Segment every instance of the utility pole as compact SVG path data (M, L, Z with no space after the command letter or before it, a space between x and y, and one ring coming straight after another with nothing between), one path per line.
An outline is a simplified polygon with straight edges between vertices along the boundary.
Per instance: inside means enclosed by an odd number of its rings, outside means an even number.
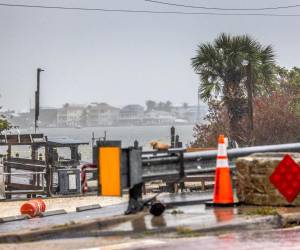
M40 106L40 73L45 70L38 68L37 71L37 90L35 92L35 134L37 129L38 126L38 122Z
M250 139L249 141L251 146L253 142L253 131L254 127L253 122L253 91L252 72L252 66L250 60L247 66L246 64L246 73L247 79L246 84L248 99L248 124L249 134Z
M200 111L200 87L199 85L197 92L197 111L196 122L198 125L200 118L200 113L199 115Z

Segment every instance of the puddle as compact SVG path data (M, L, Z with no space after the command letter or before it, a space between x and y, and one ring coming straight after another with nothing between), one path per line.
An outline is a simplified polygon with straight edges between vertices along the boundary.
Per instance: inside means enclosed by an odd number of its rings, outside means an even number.
M204 205L194 205L192 206L182 206L171 209L166 210L164 214L160 216L156 217L149 214L138 218L138 219L130 221L105 229L105 231L118 232L126 231L137 232L137 233L149 230L164 228L174 228L186 226L189 227L197 226L198 227L206 227L216 225L223 222L228 222L235 219L238 214L237 208L222 208L206 209Z

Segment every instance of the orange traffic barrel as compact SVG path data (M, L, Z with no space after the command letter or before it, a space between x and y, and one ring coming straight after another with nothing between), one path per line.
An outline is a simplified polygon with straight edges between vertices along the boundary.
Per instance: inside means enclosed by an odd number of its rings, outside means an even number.
M45 212L46 208L46 204L45 204L44 200L40 199L33 199L23 204L22 205L20 209L21 214L26 214L32 217L35 217L41 215L41 213Z

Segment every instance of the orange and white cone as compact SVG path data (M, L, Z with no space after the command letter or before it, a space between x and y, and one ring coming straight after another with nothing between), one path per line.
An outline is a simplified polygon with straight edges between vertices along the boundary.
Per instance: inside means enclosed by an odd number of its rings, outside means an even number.
M226 148L224 135L220 135L218 141L218 146L217 161L215 175L214 193L213 202L211 205L216 206L229 206L234 205L234 200L231 180L229 164L227 154L227 150Z

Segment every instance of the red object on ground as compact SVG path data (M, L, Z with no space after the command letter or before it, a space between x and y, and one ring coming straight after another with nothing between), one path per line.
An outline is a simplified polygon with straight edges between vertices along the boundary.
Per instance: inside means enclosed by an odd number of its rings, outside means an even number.
M22 205L20 209L21 214L26 214L32 217L34 217L39 216L43 211L44 213L46 209L46 205L44 201L45 200L39 199L33 199L23 204Z
M279 164L269 178L271 183L275 186L286 199L287 201L291 203L297 196L300 191L300 168L298 164L293 160L291 156L287 154Z
M86 171L86 170L90 169L94 169L98 167L97 166L96 164L86 164L81 167L81 181L82 191L83 193L88 192L87 178Z
M217 205L218 204L230 204L234 203L230 171L227 154L224 135L219 135L218 146L217 162L216 166L215 177L214 194L213 203Z

